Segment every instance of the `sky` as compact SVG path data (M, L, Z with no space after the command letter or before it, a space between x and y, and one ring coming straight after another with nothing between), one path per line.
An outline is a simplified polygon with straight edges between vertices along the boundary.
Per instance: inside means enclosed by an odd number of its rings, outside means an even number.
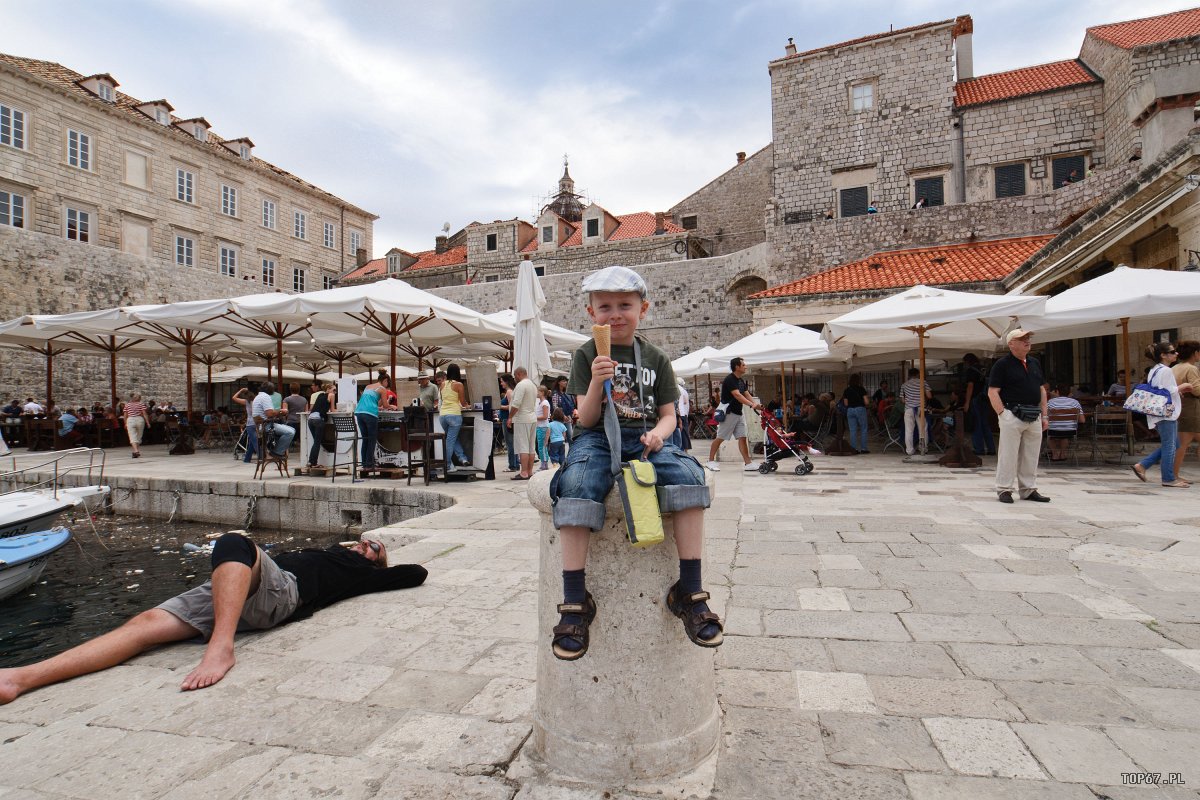
M396 246L412 251L431 249L445 222L453 233L471 222L533 217L556 188L566 154L577 190L615 214L666 210L734 165L737 151L753 154L772 139L768 62L782 56L789 36L802 51L888 30L971 14L975 75L1077 57L1086 27L1180 10L1190 5L1166 0L987 0L983 2L924 0L833 2L829 0L602 0L588 4L531 0L140 0L1 2L0 52L58 62L82 74L111 73L123 91L144 101L165 97L181 118L204 116L223 138L251 137L258 156L380 217L374 227L374 256Z

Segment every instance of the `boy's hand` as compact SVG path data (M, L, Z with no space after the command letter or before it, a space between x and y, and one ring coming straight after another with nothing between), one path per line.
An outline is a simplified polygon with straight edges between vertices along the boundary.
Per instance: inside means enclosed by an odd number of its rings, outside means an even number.
M643 434L639 439L649 452L658 452L663 446L663 438L652 430Z
M607 380L611 380L615 374L616 361L606 356L597 356L593 361L591 366L592 374L592 382L601 384Z

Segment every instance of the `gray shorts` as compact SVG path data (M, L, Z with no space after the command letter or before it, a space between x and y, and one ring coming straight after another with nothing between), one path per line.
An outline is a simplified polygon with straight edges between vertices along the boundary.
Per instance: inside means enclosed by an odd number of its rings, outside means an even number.
M743 415L737 414L727 413L724 421L719 424L716 434L716 438L724 440L732 440L746 437L747 433Z
M291 573L284 571L259 547L260 583L256 592L248 597L243 607L238 626L239 631L268 629L280 624L292 616L299 604L299 597L296 577ZM158 606L199 631L206 641L211 637L214 625L214 614L211 580L202 585L169 599Z
M536 431L537 427L536 423L514 422L513 429L514 441L515 449L518 454L532 454L536 453Z

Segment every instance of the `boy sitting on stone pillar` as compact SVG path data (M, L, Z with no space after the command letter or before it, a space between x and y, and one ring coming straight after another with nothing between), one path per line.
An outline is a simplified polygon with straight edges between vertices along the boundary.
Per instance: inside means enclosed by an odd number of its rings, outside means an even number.
M614 484L613 460L633 461L644 454L654 466L661 512L674 514L674 531L680 562L680 578L667 592L667 606L683 621L689 640L702 647L718 647L723 641L723 623L706 605L709 595L701 585L704 510L711 503L703 469L697 460L666 441L676 427L674 404L679 394L670 361L659 348L634 335L649 306L646 283L636 272L624 267L608 267L586 277L581 288L589 297L587 311L595 326L610 326L596 335L611 335L611 356L600 354L594 338L575 351L567 391L577 396L578 420L575 437L563 467L555 474L550 487L554 524L561 536L565 603L559 605L560 623L552 630L553 655L562 660L577 660L587 652L589 626L597 614L596 603L586 588L585 569L590 533L604 527L605 498ZM606 416L614 438L619 438L621 453L612 455L605 426ZM611 396L604 388L611 381Z

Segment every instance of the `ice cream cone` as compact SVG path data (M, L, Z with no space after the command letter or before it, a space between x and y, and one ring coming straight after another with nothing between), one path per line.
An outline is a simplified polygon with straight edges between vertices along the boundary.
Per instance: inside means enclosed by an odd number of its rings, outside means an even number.
M596 343L597 355L611 357L611 326L606 324L604 325L593 325L592 328L593 337Z

